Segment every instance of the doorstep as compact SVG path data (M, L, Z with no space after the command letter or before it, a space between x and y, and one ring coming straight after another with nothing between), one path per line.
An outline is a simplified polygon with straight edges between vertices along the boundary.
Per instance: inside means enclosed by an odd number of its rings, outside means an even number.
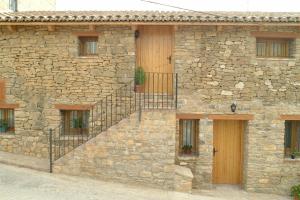
M0 151L0 163L11 165L14 165L20 167L33 169L35 170L49 172L49 161L48 159L32 157L33 156L28 156L19 154L11 153Z

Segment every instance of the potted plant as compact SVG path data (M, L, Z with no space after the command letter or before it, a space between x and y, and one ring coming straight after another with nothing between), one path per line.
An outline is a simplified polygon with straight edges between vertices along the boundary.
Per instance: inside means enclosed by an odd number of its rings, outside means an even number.
M182 148L184 154L191 154L192 152L192 145L184 145Z
M294 185L291 189L291 195L294 196L294 200L300 200L300 184L296 185Z
M135 92L142 92L143 90L145 79L145 73L143 68L141 67L137 67L135 70L135 78L134 76L135 89L134 87Z
M291 159L294 159L298 156L300 156L300 152L294 151L291 155Z
M6 132L8 129L8 122L5 120L1 119L0 122L0 132Z

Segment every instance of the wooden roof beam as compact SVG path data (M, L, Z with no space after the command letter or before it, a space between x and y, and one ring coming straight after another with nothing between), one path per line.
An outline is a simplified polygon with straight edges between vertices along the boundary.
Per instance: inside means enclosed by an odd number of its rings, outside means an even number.
M55 31L55 26L53 25L48 25L47 27L49 32L51 32Z
M15 32L17 30L16 27L17 26L9 25L7 27L10 32Z
M92 24L90 24L89 27L89 31L96 31L96 26Z

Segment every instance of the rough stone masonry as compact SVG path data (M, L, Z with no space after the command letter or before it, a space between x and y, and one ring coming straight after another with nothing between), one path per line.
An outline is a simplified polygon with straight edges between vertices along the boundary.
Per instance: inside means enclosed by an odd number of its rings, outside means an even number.
M279 119L280 114L300 114L299 100L300 74L300 40L296 37L293 58L280 59L256 58L255 37L251 35L251 31L258 31L256 26L225 26L219 32L215 26L179 26L175 32L174 56L175 70L179 79L179 113L231 114L230 105L234 100L238 103L237 114L254 114L254 120L248 121L244 139L244 147L243 186L246 190L273 193L288 193L290 186L300 182L299 172L300 164L299 160L291 160L284 157L284 121ZM6 80L6 102L20 104L15 111L15 134L0 134L0 150L39 157L48 157L48 145L47 136L49 128L57 126L60 120L59 112L53 105L58 104L92 104L108 94L121 83L128 81L133 75L135 64L135 50L134 31L128 26L97 26L95 31L99 33L98 57L78 57L78 40L76 32L87 31L85 26L58 26L54 32L49 32L46 26L21 26L14 32L9 32L3 25L0 29L0 79ZM167 188L171 187L171 161L178 163L185 161L194 174L193 184L194 188L212 187L212 168L213 120L205 118L200 120L199 155L195 157L183 158L178 155L178 146L172 140L159 143L158 150L168 153L167 159L163 161L164 155L155 148L159 139L174 139L176 132L174 127L172 136L170 126L176 126L176 121L166 119L171 125L167 128L152 114L144 116L156 122L149 125L151 134L142 136L128 131L128 136L119 129L115 135L106 135L118 145L108 142L99 149L94 140L74 151L79 157L72 158L70 153L55 165L56 172L78 173L78 171L92 176L96 175L103 178L118 178L122 181L128 180L145 183L149 180L161 186L165 183ZM300 28L271 26L263 27L261 31L300 33ZM121 124L128 130L134 128L138 130L137 125ZM106 177L100 170L107 172L112 176ZM157 134L168 128L166 135ZM133 170L134 166L136 162L139 172ZM147 144L140 150L138 144ZM149 158L156 160L150 165ZM98 135L105 141L104 135ZM117 162L121 158L125 163ZM75 167L71 170L72 161ZM100 167L97 172L94 167Z

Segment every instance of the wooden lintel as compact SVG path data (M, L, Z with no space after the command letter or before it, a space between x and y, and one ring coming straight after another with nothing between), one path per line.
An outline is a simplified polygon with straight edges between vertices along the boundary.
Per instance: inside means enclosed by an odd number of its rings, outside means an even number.
M0 80L0 103L5 102L5 92L6 94L5 90L6 92L5 87L5 80Z
M7 26L7 27L10 32L15 32L16 30L16 26L10 25Z
M4 103L0 103L0 108L3 109L14 109L19 107L19 104L12 104Z
M48 25L47 27L49 32L51 32L55 31L55 26L53 25Z
M204 118L204 115L203 114L189 113L177 113L176 116L177 119L200 119Z
M217 32L221 32L223 30L223 26L219 25L217 27Z
M252 120L254 119L254 115L252 114L212 114L208 115L209 120L210 119L217 120Z
M300 114L298 115L294 114L296 115L280 115L279 119L282 120L300 120Z
M96 30L96 26L92 24L90 25L89 26L89 31L95 31Z
M93 106L89 104L81 104L83 105L79 104L74 105L60 104L56 104L55 107L56 109L63 110L90 110Z
M300 36L300 34L299 33L289 32L271 32L263 31L261 32L251 32L251 35L256 37L269 38L299 38Z
M263 26L258 26L258 28L257 28L259 32L263 31Z

